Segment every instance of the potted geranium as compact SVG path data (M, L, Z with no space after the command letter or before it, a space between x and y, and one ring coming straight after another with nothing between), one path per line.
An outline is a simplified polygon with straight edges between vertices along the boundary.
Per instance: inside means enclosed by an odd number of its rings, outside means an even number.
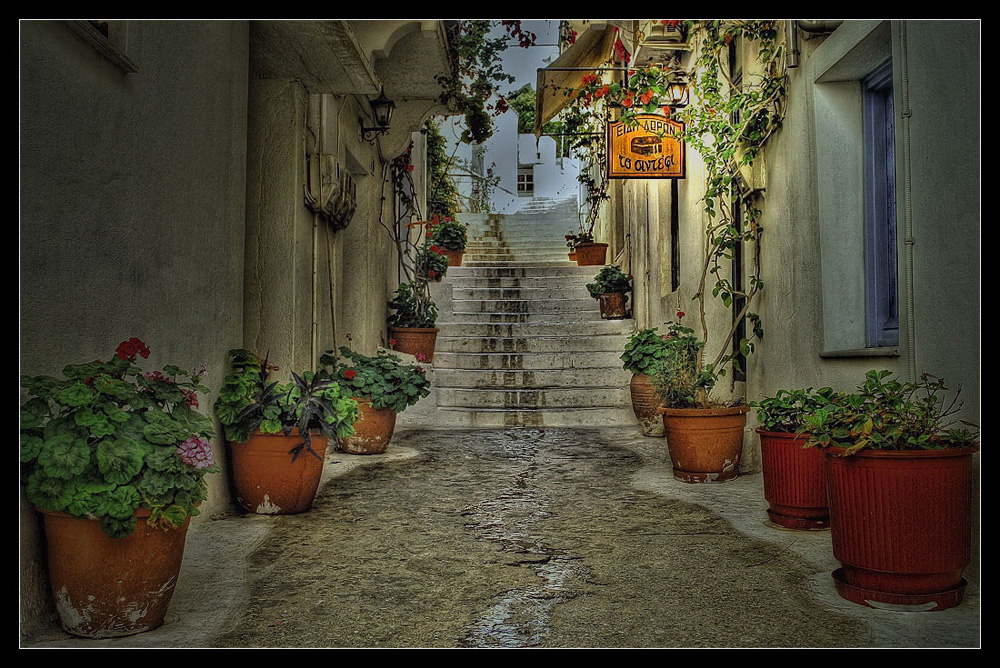
M204 475L219 471L208 439L215 433L211 420L196 411L203 371L193 374L171 365L146 373L136 364L136 357L148 358L151 350L137 337L120 344L111 360L69 365L63 369L63 377L23 376L21 382L28 395L21 408L21 463L27 498L43 516L51 588L63 628L73 635L96 638L129 635L161 626L178 577L190 517L198 514L197 505L208 496Z
M609 244L601 242L594 242L592 230L586 230L572 235L566 240L572 242L572 247L576 255L576 261L579 266L593 266L604 265L606 261L606 255Z
M957 394L948 402L943 380L924 373L917 382L898 382L889 371L869 371L856 393L844 394L830 405L807 416L808 444L824 449L833 553L843 566L832 573L840 596L861 605L911 611L938 611L960 604L967 582L961 577L971 555L972 457L978 450L977 434L968 428L958 428L950 418L960 408Z
M448 266L461 266L464 253L467 243L467 226L447 217L440 218L435 215L431 219L426 229L426 237L434 243L431 248L433 252L435 247L448 259Z
M594 282L585 286L592 297L599 300L600 311L602 319L623 319L627 317L627 307L628 295L632 290L631 277L626 275L616 266L608 266L601 269L594 278Z
M747 407L741 399L729 404L714 402L709 394L717 379L717 373L711 368L702 367L700 362L704 341L695 337L693 329L671 321L666 336L664 354L652 368L651 379L660 403L658 410L663 416L664 429L675 478L688 483L728 481L737 477L742 454L743 436Z
M416 268L418 273L424 280L439 282L444 278L450 265L449 258L445 255L444 250L436 244L431 243L428 241L416 252Z
M359 404L363 419L356 423L354 435L339 439L340 450L354 454L379 454L385 451L391 439L396 424L396 415L428 395L430 383L426 377L426 370L420 365L404 364L400 358L382 350L374 357L369 357L345 347L339 347L341 359L337 359L330 350L321 357L321 363L328 368L342 386Z
M292 381L285 383L269 382L269 371L277 369L248 350L235 349L228 352L232 360L232 373L227 376L215 406L215 412L230 443L234 490L237 502L245 510L260 514L293 514L310 510L322 473L325 453L329 440L350 436L358 416L358 406L324 368L316 372L292 373Z
M633 410L642 427L642 433L647 436L663 436L663 422L657 410L659 403L648 374L654 369L656 364L666 355L666 335L659 334L657 328L647 328L629 336L623 353L620 358L623 362L623 368L633 374L630 383L630 392Z
M438 313L437 307L430 298L426 282L415 281L411 283L404 282L399 285L389 307L393 311L388 318L390 333L390 344L394 350L414 355L418 361L432 362L438 329L434 326Z
M827 410L836 398L832 388L793 390L781 389L775 395L749 405L756 409L759 426L756 430L760 437L764 495L769 504L767 512L771 521L784 528L800 530L823 529L829 527L829 515L822 453L816 449L806 447L806 416L821 410Z

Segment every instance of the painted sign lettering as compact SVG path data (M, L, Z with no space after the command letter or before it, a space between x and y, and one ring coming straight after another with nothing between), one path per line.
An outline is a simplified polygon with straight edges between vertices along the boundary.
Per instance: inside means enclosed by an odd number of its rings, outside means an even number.
M684 124L658 115L644 114L635 117L636 124L630 125L620 121L609 124L607 141L608 147L608 178L685 178L685 146L679 135L683 133Z

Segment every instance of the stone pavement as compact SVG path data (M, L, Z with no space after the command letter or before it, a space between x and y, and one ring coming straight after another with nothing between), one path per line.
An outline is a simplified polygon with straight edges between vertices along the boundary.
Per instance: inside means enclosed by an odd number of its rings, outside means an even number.
M622 429L520 429L473 431L405 431L397 434L387 454L367 457L334 453L328 457L324 483L311 513L286 517L237 515L198 522L191 527L180 580L164 627L133 637L99 641L74 639L52 625L21 646L70 648L347 647L977 647L981 644L979 588L971 581L962 606L933 614L867 609L838 598L829 574L837 565L829 551L829 532L790 532L767 525L759 473L716 485L690 485L673 480L662 438L645 438Z

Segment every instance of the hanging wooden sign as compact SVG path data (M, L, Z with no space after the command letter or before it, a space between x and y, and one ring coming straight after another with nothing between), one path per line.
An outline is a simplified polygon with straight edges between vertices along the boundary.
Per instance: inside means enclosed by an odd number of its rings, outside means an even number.
M656 178L681 179L686 177L685 143L679 138L684 129L684 123L654 114L643 114L633 117L637 124L629 125L622 121L609 123L607 140L608 178Z

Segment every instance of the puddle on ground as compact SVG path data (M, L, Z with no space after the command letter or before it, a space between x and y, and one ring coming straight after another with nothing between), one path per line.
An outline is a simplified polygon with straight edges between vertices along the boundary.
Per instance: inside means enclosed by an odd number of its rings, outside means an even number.
M526 647L539 645L550 632L550 622L554 607L579 595L574 585L584 582L590 574L579 557L548 545L535 526L539 521L549 517L549 499L537 485L539 452L537 432L510 430L504 432L502 447L505 458L513 465L522 465L496 496L468 506L462 514L468 519L465 525L480 540L494 542L506 552L517 555L510 564L531 569L538 580L537 584L505 591L493 597L495 604L482 612L470 626L462 644L467 647Z

